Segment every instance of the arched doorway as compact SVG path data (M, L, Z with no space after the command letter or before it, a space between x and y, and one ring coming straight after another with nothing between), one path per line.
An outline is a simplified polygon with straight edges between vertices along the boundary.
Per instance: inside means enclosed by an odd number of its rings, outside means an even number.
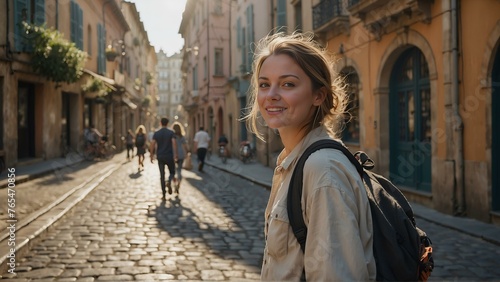
M491 155L491 164L492 186L492 210L496 211L500 211L500 174L498 173L500 170L500 131L497 129L500 128L500 107L500 47L496 51L495 59L492 71L492 93L491 95L492 99L491 112L492 120L491 124L492 130Z
M431 161L432 157L431 142L431 104L429 74L428 66L424 56L418 48L412 47L402 53L397 60L391 73L390 84L390 110L389 114L390 124L390 179L400 185L420 191L431 192Z

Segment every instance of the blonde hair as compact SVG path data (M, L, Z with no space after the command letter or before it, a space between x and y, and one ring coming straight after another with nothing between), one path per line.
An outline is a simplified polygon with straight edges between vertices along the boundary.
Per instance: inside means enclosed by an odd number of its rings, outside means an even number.
M136 130L135 134L137 135L138 134L141 129L142 131L143 132L141 133L146 134L146 130L144 125L139 125Z
M254 133L259 139L264 140L262 133L260 133L257 125L259 116L259 108L257 100L258 90L258 79L261 68L265 60L272 55L287 55L295 61L311 80L313 91L319 90L324 87L326 91L326 95L325 99L311 119L306 125L306 134L323 124L332 136L336 138L343 124L345 111L348 101L348 97L344 88L343 82L340 77L334 78L334 73L332 69L333 64L326 52L313 38L314 34L310 33L295 33L288 35L281 33L276 34L266 36L257 43L253 65L253 75L249 92L248 111L246 115L243 119L246 120L248 129Z
M184 137L185 133L183 126L178 122L174 122L172 128L175 134L182 137L183 135Z

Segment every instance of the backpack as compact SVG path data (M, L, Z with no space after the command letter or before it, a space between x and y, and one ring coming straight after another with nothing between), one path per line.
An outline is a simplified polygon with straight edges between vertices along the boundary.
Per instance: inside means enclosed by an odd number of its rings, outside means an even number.
M307 231L303 218L301 204L304 165L308 157L314 152L320 149L329 148L340 150L355 166L363 181L370 206L373 224L373 248L376 265L376 281L426 281L433 269L434 265L431 242L424 231L417 227L411 206L400 190L387 179L375 173L368 171L374 167L373 161L363 152L358 152L354 155L343 145L339 142L327 139L318 141L309 146L299 159L292 175L287 197L287 207L290 224L302 250L305 250Z
M138 147L143 147L145 144L145 135L143 134L138 134L136 137L135 145Z

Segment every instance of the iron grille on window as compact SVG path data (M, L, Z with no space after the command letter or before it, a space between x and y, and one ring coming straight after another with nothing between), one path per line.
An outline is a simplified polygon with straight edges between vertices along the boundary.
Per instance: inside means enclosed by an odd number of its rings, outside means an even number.
M342 10L342 0L322 0L320 3L313 7L313 29L317 29L327 23L334 18L343 15Z

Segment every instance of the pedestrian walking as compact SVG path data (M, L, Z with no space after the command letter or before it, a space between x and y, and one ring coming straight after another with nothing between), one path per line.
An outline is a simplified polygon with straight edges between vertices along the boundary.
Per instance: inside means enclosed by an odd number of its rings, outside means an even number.
M136 130L135 142L136 150L138 158L138 171L144 170L144 163L146 148L146 144L147 140L146 131L144 125L139 125Z
M177 147L176 142L175 135L173 131L167 128L169 121L167 118L162 118L161 121L161 129L160 129L154 133L153 138L150 143L150 152L151 162L153 163L154 159L154 155L156 154L160 173L160 178L162 193L162 199L165 200L166 190L166 186L168 189L168 193L172 195L172 188L171 184L175 176L175 162L178 158L177 153ZM169 171L169 177L167 182L165 182L165 164Z
M134 149L134 145L135 137L131 129L129 129L125 138L127 154L127 160L130 160L132 157L133 159Z
M262 39L256 49L251 91L250 111L246 117L250 127L259 138L264 139L257 126L258 114L262 116L269 128L277 129L285 147L278 157L269 200L265 212L265 231L266 243L261 274L262 280L287 281L292 280L297 281L302 278L312 281L366 281L375 279L376 269L373 251L372 220L368 199L359 174L343 153L334 149L322 149L309 156L304 168L304 181L301 201L304 221L308 228L307 238L304 252L296 239L289 222L287 206L287 193L295 163L308 146L321 139L336 139L340 134L348 100L340 79L335 79L328 57L320 46L312 39L313 35L295 33L289 36L279 33Z
M205 164L205 159L209 145L209 143L211 139L208 133L205 131L203 126L199 126L199 131L195 133L194 140L194 150L192 150L197 152L198 162L198 171L203 172L204 162Z
M175 138L177 149L176 173L175 186L175 191L178 195L180 186L182 179L182 169L184 160L187 156L188 152L187 142L184 136L184 128L180 123L176 122L173 125L173 130L175 134Z

